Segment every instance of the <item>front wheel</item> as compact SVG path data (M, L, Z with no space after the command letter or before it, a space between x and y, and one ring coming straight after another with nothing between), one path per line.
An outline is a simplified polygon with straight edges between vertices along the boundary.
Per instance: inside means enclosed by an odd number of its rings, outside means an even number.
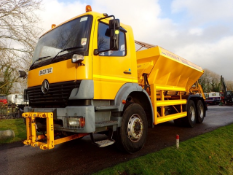
M144 145L146 141L147 134L148 128L148 124L145 112L143 108L138 104L135 103L131 103L126 109L123 114L122 120L121 127L118 131L118 135L120 138L119 140L122 147L125 151L129 153L133 153L140 150Z

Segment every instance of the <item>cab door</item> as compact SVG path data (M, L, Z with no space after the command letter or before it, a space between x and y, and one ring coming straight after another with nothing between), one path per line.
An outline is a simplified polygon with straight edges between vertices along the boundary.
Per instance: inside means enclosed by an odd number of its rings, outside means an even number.
M119 51L112 51L110 50L105 52L101 52L110 48L110 38L107 34L108 25L107 23L99 22L96 27L97 39L97 45L99 53L98 55L94 55L93 60L93 69L94 91L94 99L114 99L117 93L121 86L128 82L133 82L131 71L131 58L127 52L126 31L122 29L119 34L120 35L119 40Z

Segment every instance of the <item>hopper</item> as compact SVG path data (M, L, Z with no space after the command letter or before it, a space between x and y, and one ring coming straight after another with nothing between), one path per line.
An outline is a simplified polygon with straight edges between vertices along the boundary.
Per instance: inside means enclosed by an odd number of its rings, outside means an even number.
M201 76L205 71L200 67L181 57L177 55L158 46L156 46L151 48L144 50L136 52L137 59L138 75L138 80L139 84L143 85L143 74L146 73L148 77L149 84L154 84L156 87L156 89L165 89L173 91L184 91L189 92L189 90L192 86Z

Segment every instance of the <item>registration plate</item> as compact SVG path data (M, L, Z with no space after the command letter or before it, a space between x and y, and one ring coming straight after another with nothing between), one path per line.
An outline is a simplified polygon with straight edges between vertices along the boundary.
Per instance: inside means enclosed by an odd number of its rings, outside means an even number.
M53 68L52 67L50 68L44 69L39 71L39 76L47 74L53 73Z

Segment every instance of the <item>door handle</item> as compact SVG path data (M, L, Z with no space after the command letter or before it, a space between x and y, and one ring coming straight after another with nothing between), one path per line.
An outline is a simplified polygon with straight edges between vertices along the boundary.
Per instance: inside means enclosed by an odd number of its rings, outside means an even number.
M124 70L124 74L131 74L131 72L125 71Z

